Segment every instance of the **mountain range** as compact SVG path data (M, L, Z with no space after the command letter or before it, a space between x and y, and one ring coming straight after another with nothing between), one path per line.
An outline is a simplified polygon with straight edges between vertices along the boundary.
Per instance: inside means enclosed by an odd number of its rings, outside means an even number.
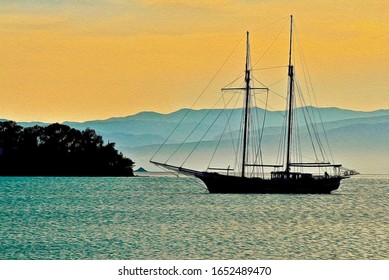
M168 150L174 151L182 141L186 139L184 148L190 149L206 131L206 136L201 138L206 142L200 157L212 153L212 147L216 145L225 126L225 120L228 119L230 127L239 127L241 120L241 111L237 109L225 110L214 109L210 110L202 110L183 109L169 114L164 114L153 112L143 112L130 116L83 122L65 122L63 123L80 130L88 128L94 129L98 134L102 135L105 142L115 142L117 149L136 162L136 168L143 167L148 170L158 170L158 168L150 164L149 160L169 135ZM340 162L346 167L367 174L389 174L389 110L380 110L369 112L354 111L337 108L307 108L318 110L315 121L321 121L326 131L326 135L331 146L332 153L336 162ZM283 123L285 113L281 111L268 111L265 116L264 109L256 108L254 112L260 120L266 118L266 131L263 142L269 150L273 149ZM30 122L19 122L23 126L44 125L44 123ZM231 129L232 138L236 138L238 134L237 130ZM224 144L227 140L221 139L220 149L226 149ZM304 135L302 142L306 141L307 135ZM211 124L213 129L208 130ZM195 133L189 134L195 129ZM197 124L201 121L201 125Z

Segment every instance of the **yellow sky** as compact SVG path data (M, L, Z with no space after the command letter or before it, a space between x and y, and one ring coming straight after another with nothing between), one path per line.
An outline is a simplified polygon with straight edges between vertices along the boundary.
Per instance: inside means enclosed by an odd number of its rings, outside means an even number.
M207 1L135 0L131 1L117 0L59 0L5 1L0 1L0 117L21 121L80 121L128 115L143 111L171 112L181 108L190 106L222 64L247 29L255 36L252 46L253 57L255 48L263 52L274 37L274 31L293 13L320 106L327 107L333 106L366 111L384 108L389 110L389 2L385 0L369 1L354 0L320 1L253 0L239 1L225 0ZM214 88L228 84L230 76L226 75ZM275 27L267 32L264 27L274 22ZM239 60L238 66L243 68L243 62ZM200 107L208 107L201 102Z

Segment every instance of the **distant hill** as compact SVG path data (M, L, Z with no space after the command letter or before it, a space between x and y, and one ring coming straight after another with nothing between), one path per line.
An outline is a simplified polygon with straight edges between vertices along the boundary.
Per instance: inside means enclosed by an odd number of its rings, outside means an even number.
M68 126L81 130L88 128L93 129L107 141L116 143L116 147L126 155L134 160L137 166L142 166L149 170L159 170L149 163L149 159L171 133L169 143L172 148L181 143L195 127L196 131L187 139L187 143L196 142L213 122L212 128L203 139L208 147L211 154L211 147L219 137L225 126L225 120L229 117L230 127L238 127L241 121L241 111L237 109L222 111L218 109L210 110L198 110L182 109L169 114L162 114L154 112L142 112L134 115L84 122L64 122ZM318 123L322 119L336 161L343 163L345 166L356 169L362 173L389 173L389 110L380 110L369 112L354 111L337 108L319 108L315 118ZM277 138L285 115L283 111L272 111L266 113L266 138L270 142L278 142ZM264 116L264 110L259 108L254 112L261 120ZM36 123L19 123L23 126L29 126ZM203 120L201 125L197 126L199 120ZM179 128L172 132L180 122ZM232 130L233 135L239 133ZM304 123L301 118L298 123ZM186 119L182 119L186 114Z
M139 168L133 172L149 172L147 170L142 167Z

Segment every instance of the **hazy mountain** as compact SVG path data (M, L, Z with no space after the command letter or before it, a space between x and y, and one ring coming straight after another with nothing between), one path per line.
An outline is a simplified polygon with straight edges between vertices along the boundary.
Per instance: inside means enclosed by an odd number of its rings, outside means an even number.
M221 135L226 129L226 120L230 121L228 128L233 138L237 138L239 134L237 130L242 120L241 110L197 110L183 109L169 114L163 114L152 112L143 112L130 116L83 122L64 122L69 126L79 129L93 128L107 141L116 143L116 147L136 162L137 167L142 166L149 170L158 170L148 162L150 158L170 134L167 149L173 152L184 139L188 143L183 146L187 151L201 139L206 141L201 146L203 150L200 157L205 157L213 154L213 150L219 141ZM389 173L389 110L379 110L371 112L364 112L332 108L319 108L312 118L314 122L323 122L336 161L342 163L346 166L365 173ZM269 151L274 156L284 118L285 113L281 111L271 111L266 113L263 109L258 108L251 114L260 120L259 125L266 117L266 126L264 140L264 150ZM220 145L220 150L226 155L233 152L227 149L227 141L223 138ZM303 124L304 114L301 114L302 109L297 109L298 123ZM37 122L19 123L23 126L46 125ZM302 145L308 145L308 133L302 136ZM175 155L175 157L184 159L186 155ZM317 108L308 107L308 110L316 111Z
M322 108L320 112L329 142L331 145L331 150L335 161L342 164L346 167L354 169L364 173L389 173L389 110L382 110L371 112L359 112L339 109L337 108ZM270 151L275 155L279 141L280 126L283 120L282 112L272 112L266 116L273 126L265 129L264 150ZM152 146L141 146L130 148L123 146L125 152L132 155L135 161L151 170L157 170L147 162L159 147L159 145ZM199 151L198 158L194 155L192 165L196 167L204 169L206 165L201 166L201 160L213 153L213 147L216 147L220 133L213 134L213 138L208 137L205 146ZM302 135L302 145L310 146L308 134ZM218 151L225 155L233 153L227 149L222 144ZM191 150L191 144L187 144L179 150L185 154L185 148L187 155ZM172 143L169 147L170 152L174 152L178 146ZM238 132L233 131L234 138L237 138ZM177 163L186 157L181 158L177 157ZM274 163L274 160L269 157L270 163ZM166 152L166 160L169 153ZM185 166L189 167L189 161ZM219 129L214 129L215 133ZM204 162L209 163L205 159Z

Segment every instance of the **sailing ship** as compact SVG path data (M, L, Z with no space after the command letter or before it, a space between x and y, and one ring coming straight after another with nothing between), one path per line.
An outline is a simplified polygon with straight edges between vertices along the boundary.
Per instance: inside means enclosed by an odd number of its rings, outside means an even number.
M240 88L232 88L242 90L244 94L244 101L242 123L242 141L239 166L239 171L235 172L229 165L227 168L208 168L204 171L195 170L181 166L170 164L167 162L159 162L151 159L150 162L162 168L182 174L196 177L203 181L210 193L268 193L287 194L291 193L296 194L328 194L339 188L342 179L347 178L341 171L342 164L333 164L326 160L317 160L313 162L297 162L292 159L292 138L295 133L294 128L294 122L296 119L294 114L295 108L294 104L295 96L295 70L292 61L293 31L293 16L290 16L289 49L289 59L287 69L288 80L287 87L287 104L284 139L285 150L282 164L264 164L261 162L249 162L249 134L252 107L251 104L252 92L256 90L268 90L268 88L257 88L252 85L252 73L250 53L249 32L246 35L246 57L244 73L244 86ZM273 170L266 177L264 174L260 175L251 171L254 168L272 168ZM319 135L315 133L315 138ZM309 168L309 172L304 170Z

